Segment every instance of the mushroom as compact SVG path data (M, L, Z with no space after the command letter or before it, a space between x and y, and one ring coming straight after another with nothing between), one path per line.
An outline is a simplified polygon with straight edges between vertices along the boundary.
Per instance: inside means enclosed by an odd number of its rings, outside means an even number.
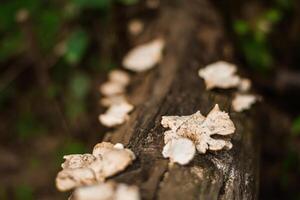
M253 95L249 94L236 94L236 95L232 102L233 110L237 112L241 112L245 110L250 109L253 104L257 101L257 97Z
M69 190L76 187L98 183L103 182L106 178L116 174L119 172L124 170L127 166L131 164L135 157L134 153L131 150L124 148L122 144L118 144L114 145L106 142L103 142L96 145L93 150L93 154L76 154L68 155L64 156L65 161L62 165L62 170L58 174L56 178L56 185L59 190L64 191Z
M159 63L162 57L162 51L164 47L164 43L165 43L163 39L159 38L151 41L145 44L138 46L133 49L124 57L123 62L123 66L127 69L131 70L135 72L142 72L150 69L156 65L158 63Z
M170 157L171 161L177 162L180 164L187 164L191 159L193 152L190 141L191 141L199 153L205 154L207 150L217 151L224 149L231 149L232 145L230 141L226 139L215 139L210 136L215 135L220 135L224 136L233 134L235 130L234 125L229 116L226 112L220 110L218 105L216 104L214 108L210 111L206 118L198 111L192 115L184 116L163 116L161 122L162 126L170 129L164 132L164 139L165 145L163 152L164 157ZM189 157L184 160L180 160L185 152ZM181 139L186 137L189 141ZM180 148L182 152L178 151Z

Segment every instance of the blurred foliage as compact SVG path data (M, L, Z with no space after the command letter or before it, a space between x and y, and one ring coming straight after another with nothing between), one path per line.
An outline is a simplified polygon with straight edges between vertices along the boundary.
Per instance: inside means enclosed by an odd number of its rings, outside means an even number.
M86 96L87 96L91 86L90 80L88 76L86 74L82 73L77 73L72 76L72 78L69 84L69 90L70 92L66 98L66 110L68 118L73 122L77 119L76 118L86 111L86 105L84 104Z
M293 135L298 136L300 135L300 116L298 117L295 119L294 119L291 130Z
M9 199L7 193L7 192L3 186L1 184L0 187L0 199L3 200L8 200Z
M59 164L62 163L63 157L64 155L75 154L80 154L88 152L86 147L82 142L74 140L75 139L70 138L58 149L54 156L56 161L57 165L61 165Z
M81 60L87 48L88 44L88 37L86 33L82 30L75 30L70 36L67 42L66 46L66 50L65 57L66 61L70 64L78 64Z
M46 133L47 131L47 130L36 117L32 112L21 112L19 117L16 123L16 129L19 139L24 140L28 139L35 136Z
M292 2L291 0L277 0L272 7L266 10L259 16L253 21L248 21L240 19L235 20L233 24L233 28L238 37L238 41L239 45L246 60L250 67L259 72L264 73L269 72L272 68L274 63L274 59L272 51L272 47L270 39L273 29L283 18L285 12L288 12L291 6Z
M34 198L33 193L33 189L28 185L23 184L18 186L17 186L14 191L15 193L15 199L18 200L33 200Z

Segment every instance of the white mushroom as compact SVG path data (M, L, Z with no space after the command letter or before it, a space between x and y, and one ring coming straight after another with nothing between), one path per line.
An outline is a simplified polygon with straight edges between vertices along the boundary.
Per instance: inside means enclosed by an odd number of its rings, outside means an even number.
M188 164L193 158L196 152L194 143L190 140L186 138L179 138L177 139L172 139L167 142L163 149L163 151L162 153L165 158L170 158L170 160L172 163L174 162L178 163L182 165Z
M128 113L132 111L133 110L133 106L130 104L126 102L121 102L123 103L115 104L111 105L108 109L104 114L99 115L99 121L104 125L108 127L112 127L117 126L122 124L129 118Z
M237 70L236 66L227 62L223 61L219 61L211 64L202 69L199 70L199 76L205 80L206 88L209 90L215 88L222 88L224 89L236 87L239 85L240 81L240 77L237 75L235 75L236 70Z
M137 200L141 199L140 196L138 188L135 186L129 186L125 184L118 184L116 189L115 196L114 200Z
M97 184L92 186L82 187L75 190L73 196L72 200L139 200L140 198L139 191L137 187L135 186L130 186L122 183L118 184L114 182L110 181L111 182Z
M214 108L210 111L206 118L199 111L191 115L187 116L163 116L161 123L163 127L171 129L164 132L164 141L167 146L165 147L164 152L165 156L170 149L177 149L174 146L177 142L173 144L168 142L176 141L180 138L187 138L195 144L196 148L199 153L206 153L207 149L214 151L225 149L229 149L233 147L230 141L222 139L215 139L210 136L215 135L224 135L222 136L233 134L235 130L234 124L233 123L226 112L220 111L219 106L216 104ZM173 154L173 159L175 156Z
M56 178L56 187L61 191L66 191L79 186L95 184L97 181L96 175L95 174L93 170L89 168L77 168L73 169L65 169L59 172Z
M122 144L118 143L116 145L106 142L102 142L95 146L92 154L76 154L64 156L65 161L62 165L63 170L58 173L56 180L56 185L59 190L63 191L71 189L79 186L95 184L96 183L102 182L108 177L114 175L119 172L124 170L127 166L131 164L135 157L134 153L130 150L125 148Z
M101 183L96 185L81 187L76 189L73 194L72 199L73 200L112 200L114 195L114 189L115 191L114 184L111 182L107 182L109 183Z
M124 57L123 62L123 66L127 69L137 72L140 72L148 70L155 66L156 64L160 62L162 55L162 51L164 47L164 40L159 38L154 40L150 42L136 47L132 50Z
M102 164L101 173L104 177L108 177L113 175L117 173L118 172L122 171L130 164L131 164L135 157L134 153L130 150L128 149L120 148L120 144L118 144L110 148L106 145L102 145L104 144L102 143L95 145L93 152L93 155L97 157L101 157L102 159Z
M101 85L99 89L102 95L109 97L122 94L125 93L126 86L128 85L130 81L130 77L125 71L119 70L113 70L109 73L108 77L108 81Z
M108 78L109 76L109 81L113 82L118 83L121 85L126 86L128 85L130 81L130 77L129 74L124 71L120 70L113 70L109 73Z
M233 98L232 104L234 111L239 112L249 109L250 109L253 104L257 101L257 97L253 95L249 94L237 94L234 99Z

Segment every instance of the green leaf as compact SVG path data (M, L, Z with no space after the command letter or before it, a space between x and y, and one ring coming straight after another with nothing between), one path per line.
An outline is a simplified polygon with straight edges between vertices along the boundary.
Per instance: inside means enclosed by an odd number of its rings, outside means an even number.
M240 35L244 35L248 33L250 29L249 30L249 26L246 21L242 20L238 20L234 21L233 27L236 33Z
M295 136L299 136L300 134L300 116L298 117L295 119L294 119L291 130L293 135Z
M80 62L87 48L89 41L89 40L88 36L86 32L82 30L77 30L72 33L67 43L66 48L65 58L68 63L74 65L74 64L78 64L78 62Z
M15 188L15 199L18 200L33 200L34 198L33 194L33 190L30 186L26 185L22 184L24 185L20 185Z
M91 86L90 79L86 74L80 73L75 73L71 79L70 84L70 88L71 96L77 99L81 99L85 98L89 91Z

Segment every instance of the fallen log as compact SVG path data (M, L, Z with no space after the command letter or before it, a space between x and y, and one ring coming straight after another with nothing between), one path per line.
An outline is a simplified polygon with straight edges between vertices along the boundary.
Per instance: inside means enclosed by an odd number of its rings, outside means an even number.
M161 63L154 69L136 76L130 89L130 100L136 107L129 121L112 133L108 134L104 140L115 143L121 142L136 153L137 159L131 167L111 179L139 186L142 199L183 199L187 200L192 199L256 199L258 190L258 166L259 154L258 149L259 143L255 136L259 131L257 127L256 118L257 106L251 110L243 113L232 112L231 105L233 90L221 90L206 91L204 83L197 74L199 68L218 60L225 60L234 62L234 57L230 43L226 38L222 24L222 20L208 0L193 0L189 1L181 0L175 1L171 0L163 2L159 18L140 40L146 41L158 35L165 37L166 43L164 57ZM233 148L228 151L211 152L204 154L198 154L191 163L185 166L175 165L168 165L168 159L163 158L161 153L164 145L163 135L164 129L160 123L162 115L189 115L199 110L205 115L212 109L215 104L219 104L221 109L229 113L236 127L236 131L232 138Z

